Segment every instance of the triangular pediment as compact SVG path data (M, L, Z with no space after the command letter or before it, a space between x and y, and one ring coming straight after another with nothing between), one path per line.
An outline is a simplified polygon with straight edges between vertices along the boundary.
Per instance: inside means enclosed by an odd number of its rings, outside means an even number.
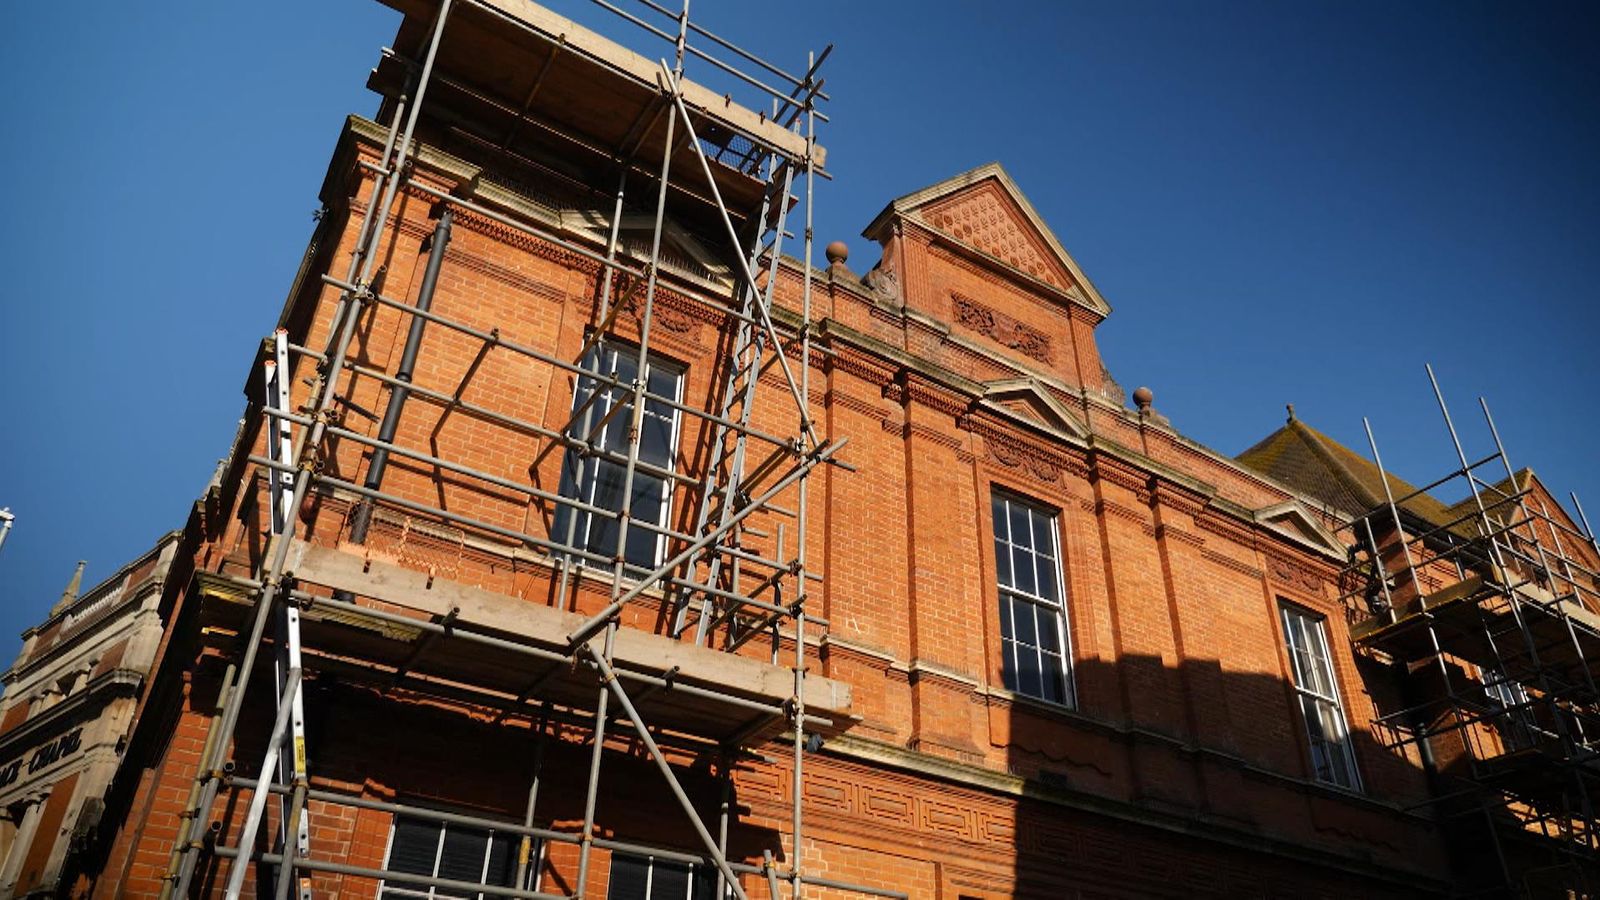
M720 283L729 283L732 277L731 269L688 232L669 219L662 223L660 254L662 267ZM619 248L623 254L641 259L649 259L654 223L653 216L638 214L623 214L618 232ZM610 232L610 216L599 210L568 210L561 213L562 221L587 231L599 239L608 241Z
M1342 557L1344 552L1337 539L1304 507L1294 500L1285 502L1256 511L1255 518L1263 524L1299 543L1324 553Z
M893 201L863 233L872 238L894 216L906 218L976 253L1001 268L1048 287L1103 316L1111 312L1108 305L999 163L990 163Z
M1035 378L1016 378L987 383L980 404L991 411L1016 420L1021 420L1052 431L1083 439L1088 437L1087 429Z

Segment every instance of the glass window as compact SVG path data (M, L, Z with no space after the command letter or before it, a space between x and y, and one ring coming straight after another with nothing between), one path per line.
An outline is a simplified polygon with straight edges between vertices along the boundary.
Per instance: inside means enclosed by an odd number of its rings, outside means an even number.
M614 853L612 857L607 900L715 900L718 872L714 866L673 862L650 857ZM725 896L731 896L731 890L725 890Z
M1521 684L1508 678L1498 669L1479 666L1478 673L1491 709L1499 710L1488 717L1489 722L1500 736L1507 752L1529 748L1536 744L1537 726L1526 690Z
M1004 686L1009 690L1063 705L1075 703L1072 688L1056 514L1026 500L996 491L992 498Z
M1285 604L1280 609L1291 661L1293 677L1309 741L1313 774L1318 781L1354 790L1360 787L1348 730L1332 668L1323 619L1305 610Z
M600 344L587 353L581 363L585 369L619 380L621 386L603 386L592 376L579 376L567 436L587 443L599 452L589 455L570 448L565 452L558 493L605 510L622 511L629 434L633 416L631 384L637 376L637 350ZM659 400L646 399L639 437L639 465L635 470L629 507L631 521L667 526L672 485L660 472L673 469L680 418L680 411ZM617 551L618 522L615 518L578 510L564 504L556 506L551 541L611 558ZM658 531L631 525L624 554L626 566L644 572L655 568L662 559L664 542ZM676 401L681 399L683 369L662 361L650 360L645 369L647 392Z
M521 839L519 835L398 815L393 825L385 870L401 875L411 874L504 887L515 887ZM483 900L503 895L483 892L459 892L397 877L384 879L380 891L380 898L453 898ZM538 865L530 863L527 880L530 885L536 880ZM535 851L530 858L536 861L539 857Z

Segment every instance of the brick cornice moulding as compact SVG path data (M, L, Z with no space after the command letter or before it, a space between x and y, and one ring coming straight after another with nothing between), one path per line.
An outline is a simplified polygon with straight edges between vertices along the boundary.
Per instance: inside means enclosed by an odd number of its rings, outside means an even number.
M1170 524L1165 523L1155 526L1154 535L1158 540L1171 540L1198 548L1203 548L1206 544L1205 538L1181 527Z
M1124 519L1139 524L1149 536L1154 536L1155 532L1154 526L1151 522L1148 508L1129 506L1110 499L1101 498L1094 503L1094 510L1097 515L1108 515Z
M916 437L951 450L960 451L964 449L964 443L960 440L941 430L919 423L907 423L903 428L903 432L906 437Z
M1103 481L1134 493L1140 503L1148 504L1153 496L1152 487L1153 475L1121 460L1107 455L1102 451L1097 451L1089 456L1090 475L1091 481Z
M902 372L900 379L907 399L922 406L955 418L967 413L970 399L936 381L924 378L908 370Z
M1150 481L1153 502L1164 509L1168 509L1196 519L1208 506L1211 499L1210 495L1159 477L1152 477Z

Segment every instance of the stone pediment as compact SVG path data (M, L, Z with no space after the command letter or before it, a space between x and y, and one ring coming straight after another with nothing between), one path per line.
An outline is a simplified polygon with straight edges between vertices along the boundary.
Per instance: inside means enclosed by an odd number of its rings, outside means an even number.
M1081 439L1087 439L1088 432L1084 425L1035 378L1018 378L987 383L978 405L1009 418L1020 420Z
M1344 549L1335 537L1322 526L1305 508L1295 501L1285 502L1255 511L1256 520L1300 544L1306 545L1320 552L1343 558Z
M876 240L882 229L895 216L911 221L976 254L998 268L1041 284L1104 317L1111 309L998 162L990 163L893 201L863 233Z

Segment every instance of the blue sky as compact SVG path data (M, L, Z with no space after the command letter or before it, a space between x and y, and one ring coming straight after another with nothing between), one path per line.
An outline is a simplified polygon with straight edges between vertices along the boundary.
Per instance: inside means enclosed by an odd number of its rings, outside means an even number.
M1532 466L1557 492L1576 490L1600 514L1596 411L1600 206L1600 7L1575 4L1429 3L739 3L695 0L697 21L797 70L808 48L837 44L826 70L833 122L822 135L836 179L819 190L818 243L844 238L859 272L877 259L858 232L888 200L992 159L1003 163L1116 310L1098 333L1110 371L1128 388L1146 384L1180 431L1235 454L1282 423L1285 401L1305 420L1354 447L1364 447L1360 417L1371 416L1390 469L1423 482L1453 464L1422 366L1434 362L1473 452L1489 449L1473 401L1488 398L1514 464ZM11 199L0 229L0 500L18 519L0 558L0 657L11 658L19 631L42 617L81 557L91 584L180 524L233 433L253 344L271 328L311 229L317 191L344 114L377 109L363 83L399 17L371 0L222 4L190 0L163 4L20 4L0 37L0 155ZM665 51L612 28L645 53Z

